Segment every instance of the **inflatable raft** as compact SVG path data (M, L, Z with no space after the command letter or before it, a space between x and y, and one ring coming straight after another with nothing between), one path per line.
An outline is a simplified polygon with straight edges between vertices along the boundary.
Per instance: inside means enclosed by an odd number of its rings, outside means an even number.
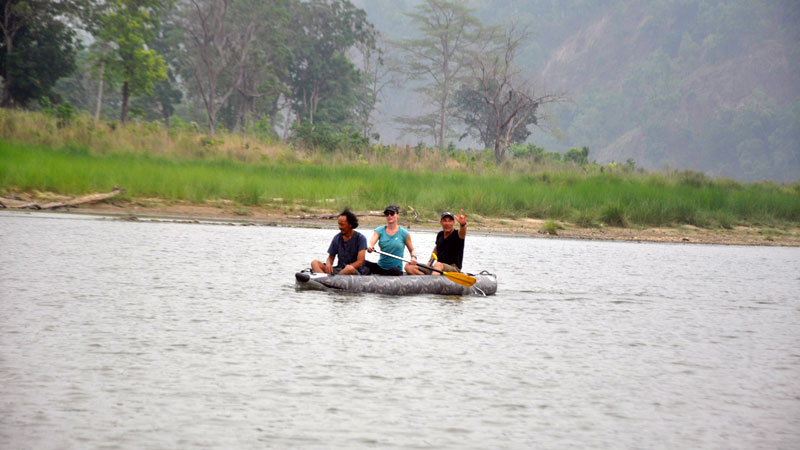
M452 281L445 276L413 275L393 276L365 275L332 275L314 273L305 270L295 274L297 289L335 290L362 293L373 293L389 295L407 295L430 294L453 295L494 295L497 290L497 280L495 275L484 271L474 276L476 283L470 287L463 286Z

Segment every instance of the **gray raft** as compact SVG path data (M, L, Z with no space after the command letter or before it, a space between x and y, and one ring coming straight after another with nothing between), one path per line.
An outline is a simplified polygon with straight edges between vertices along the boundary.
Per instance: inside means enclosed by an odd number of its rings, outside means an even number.
M394 276L364 275L335 275L319 274L306 271L295 273L297 289L338 290L347 292L370 293L393 295L439 294L444 295L494 295L497 290L497 280L495 275L485 272L474 276L477 280L474 286L466 287L456 283L443 276L412 275Z

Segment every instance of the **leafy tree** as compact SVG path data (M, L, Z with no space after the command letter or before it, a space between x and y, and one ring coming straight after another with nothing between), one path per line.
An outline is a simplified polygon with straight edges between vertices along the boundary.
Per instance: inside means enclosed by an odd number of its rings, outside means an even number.
M289 67L291 96L291 106L298 123L307 123L323 122L334 125L344 126L351 121L356 102L355 91L361 76L345 52L355 45L362 44L374 49L374 29L367 19L364 11L355 7L347 0L314 0L295 4L292 26L296 33L293 49L294 58Z
M160 26L160 18L164 8L168 6L168 0L109 0L104 4L105 9L98 19L97 36L100 41L110 44L110 50L98 59L104 68L104 79L113 84L121 84L122 101L120 119L124 123L127 119L130 98L152 93L156 83L167 78L167 66L162 56L148 46L155 38Z
M169 24L162 21L162 26L155 38L151 41L149 46L165 59L168 68L166 78L155 83L151 93L141 96L132 101L132 107L143 112L143 116L148 120L162 120L168 127L171 116L175 113L175 106L181 103L183 96L177 77L176 62L170 59L172 46L177 45L174 34L174 30Z
M418 28L422 37L404 39L394 43L404 53L406 62L403 72L413 80L421 81L425 83L416 89L427 101L436 108L436 116L426 113L413 117L402 118L399 122L405 125L408 131L418 134L426 132L432 128L436 130L435 145L440 148L444 148L444 144L451 127L449 123L451 98L459 82L463 80L467 74L468 64L468 50L477 43L483 42L482 25L463 0L426 0L417 7L416 11L407 15ZM430 118L436 121L433 125L424 122Z
M78 8L74 2L54 2L43 0L5 0L0 8L0 30L2 34L0 45L0 76L2 76L2 98L0 106L7 107L14 105L25 106L31 99L54 95L52 89L58 79L71 73L75 68L75 55L78 45L75 38L75 32L57 17L77 12Z
M175 105L180 103L183 97L182 91L178 89L176 80L171 70L168 73L168 78L160 81L154 85L152 93L148 95L141 96L131 101L132 108L135 108L143 113L144 117L149 120L162 120L168 127L171 116L175 113Z
M584 165L588 164L589 147L585 147L579 148L572 148L567 151L563 156L564 161L573 162L579 165ZM629 159L630 165L633 164L631 159Z

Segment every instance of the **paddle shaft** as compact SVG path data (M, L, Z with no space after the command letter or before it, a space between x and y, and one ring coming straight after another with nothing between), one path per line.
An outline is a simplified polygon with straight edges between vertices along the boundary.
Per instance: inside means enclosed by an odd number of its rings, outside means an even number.
M402 258L395 255L384 252L381 251L376 249L374 252L383 255L403 261L409 263L411 263L411 261ZM439 273L444 274L444 272L440 270L434 268L420 263L417 263L417 265Z
M420 264L416 264L423 267L439 273L446 277L449 280L467 287L473 286L477 280L473 277L469 275L463 274L459 272L445 272L426 265ZM388 256L392 258L398 259L405 262L409 263L411 262L400 257L377 250L373 250L382 255Z

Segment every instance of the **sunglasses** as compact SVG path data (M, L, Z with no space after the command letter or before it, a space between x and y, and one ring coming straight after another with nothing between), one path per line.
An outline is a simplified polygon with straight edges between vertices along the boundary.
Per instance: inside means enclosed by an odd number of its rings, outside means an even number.
M393 211L385 211L384 214L386 216L391 216L395 215L395 212Z

